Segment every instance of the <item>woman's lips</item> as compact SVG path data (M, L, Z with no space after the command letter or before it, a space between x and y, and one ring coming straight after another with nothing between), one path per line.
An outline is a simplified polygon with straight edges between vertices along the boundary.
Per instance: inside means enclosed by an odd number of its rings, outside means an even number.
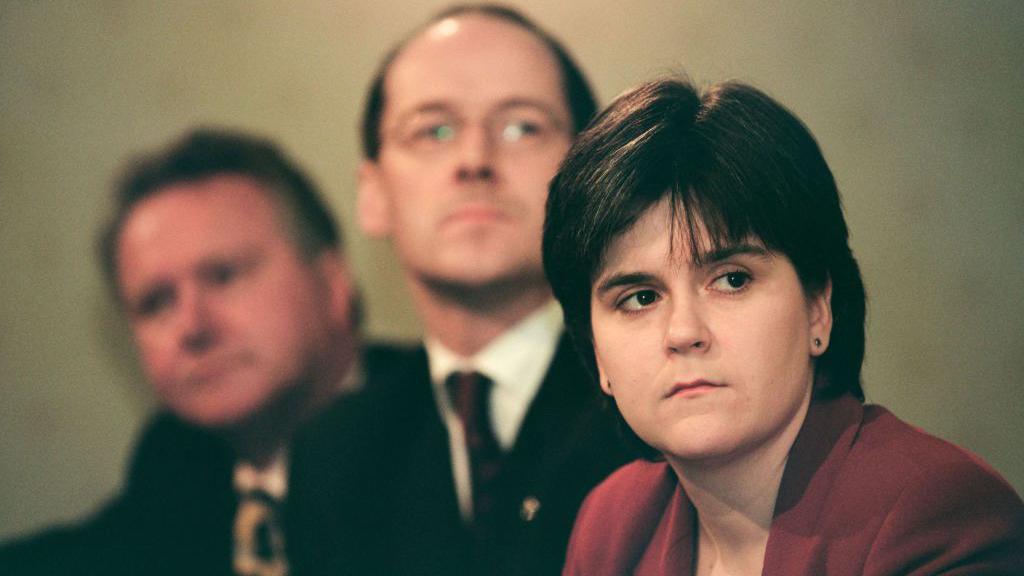
M665 396L667 398L678 395L694 395L710 391L714 389L724 387L724 385L700 379L687 382L680 382L673 385Z

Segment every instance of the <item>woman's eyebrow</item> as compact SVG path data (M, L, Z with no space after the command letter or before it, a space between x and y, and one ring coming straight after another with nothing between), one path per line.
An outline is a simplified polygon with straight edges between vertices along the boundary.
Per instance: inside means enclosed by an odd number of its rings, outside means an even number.
M631 272L627 273L618 273L611 275L600 282L595 288L594 293L600 296L615 288L625 286L648 283L654 281L654 276L650 274L641 272Z
M699 261L696 266L709 266L738 255L749 255L761 258L769 258L771 253L765 247L755 244L741 243L710 251L699 254ZM656 276L650 273L636 271L638 272L621 272L612 274L596 283L594 289L594 294L600 296L618 287L640 284L650 284L656 280Z
M770 252L763 246L746 243L741 243L697 254L696 263L702 266L712 265L738 255L750 255L762 258L769 258Z

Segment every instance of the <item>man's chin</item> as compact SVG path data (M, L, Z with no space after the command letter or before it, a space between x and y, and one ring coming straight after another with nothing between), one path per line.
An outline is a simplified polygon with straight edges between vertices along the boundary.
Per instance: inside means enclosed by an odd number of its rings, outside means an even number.
M521 290L536 284L546 286L546 280L540 267L516 262L510 263L466 260L457 266L453 265L420 275L422 281L436 290L470 297L474 293L500 293L507 290Z
M197 400L192 402L171 407L172 411L181 419L195 426L217 432L231 432L251 426L258 419L263 407L262 403L249 399L231 401L221 398L213 400Z

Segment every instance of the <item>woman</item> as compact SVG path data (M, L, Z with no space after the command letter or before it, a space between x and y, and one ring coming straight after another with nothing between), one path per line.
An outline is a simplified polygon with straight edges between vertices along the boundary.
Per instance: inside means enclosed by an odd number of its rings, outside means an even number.
M591 493L578 515L564 575L675 574L1024 574L1024 507L1012 488L979 458L907 425L879 406L863 405L860 373L864 350L865 297L834 179L813 137L795 116L763 93L740 83L719 84L702 93L679 80L660 80L621 96L580 137L551 186L543 245L545 268L575 339L636 443L650 460L626 465Z

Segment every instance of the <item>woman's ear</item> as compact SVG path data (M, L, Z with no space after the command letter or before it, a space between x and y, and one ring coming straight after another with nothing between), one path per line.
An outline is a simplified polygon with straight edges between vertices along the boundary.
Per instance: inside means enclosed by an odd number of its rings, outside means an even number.
M831 279L830 278L820 290L809 298L809 343L811 356L818 357L826 351L829 345L832 325L831 297L832 289Z
M611 381L603 369L600 359L595 350L594 354L597 368L600 387L605 394L614 397Z

